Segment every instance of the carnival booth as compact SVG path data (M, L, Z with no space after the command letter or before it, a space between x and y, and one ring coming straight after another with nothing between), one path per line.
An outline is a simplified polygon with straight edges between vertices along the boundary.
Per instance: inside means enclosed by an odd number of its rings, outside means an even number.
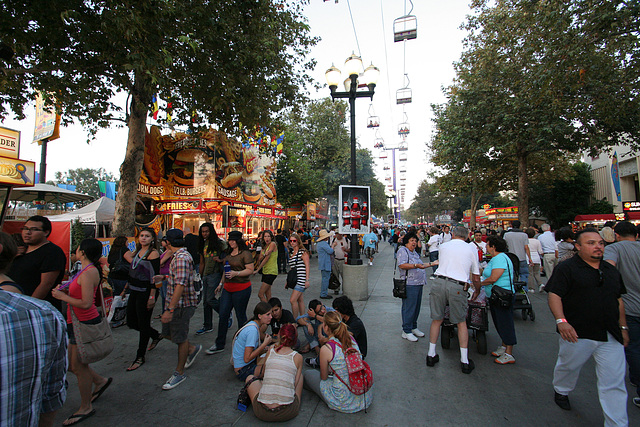
M139 226L152 226L157 232L171 228L180 228L186 233L197 234L200 224L210 221L219 233L226 233L233 230L240 230L249 238L255 237L261 229L278 229L286 218L285 212L276 200L275 181L276 162L275 157L282 142L282 134L277 138L270 137L261 130L243 133L241 138L228 137L225 133L212 129L204 133L190 134L179 132L163 135L158 127L153 126L147 134L145 146L144 165L138 188L139 197L136 206L136 221Z
M110 233L110 228L115 216L115 201L106 197L102 197L84 207L64 214L47 216L53 222L72 222L78 220L84 225L89 227L93 227L94 233L94 237L107 237Z

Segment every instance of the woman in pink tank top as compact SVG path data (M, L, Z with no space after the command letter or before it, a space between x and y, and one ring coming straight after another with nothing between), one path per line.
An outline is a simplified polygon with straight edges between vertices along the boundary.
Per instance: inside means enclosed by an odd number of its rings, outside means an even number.
M96 296L101 280L101 270L100 259L102 255L102 243L95 239L84 239L76 249L76 258L81 261L82 269L71 281L68 285L62 284L52 290L52 296L67 303L68 307L67 314L67 325L69 340L68 356L69 360L69 370L77 376L81 400L80 408L64 422L64 425L70 425L81 421L95 414L92 404L112 382L112 378L106 378L98 374L87 364L80 362L77 352L77 348L72 321L72 311L81 323L96 324L100 322L101 318L96 306Z

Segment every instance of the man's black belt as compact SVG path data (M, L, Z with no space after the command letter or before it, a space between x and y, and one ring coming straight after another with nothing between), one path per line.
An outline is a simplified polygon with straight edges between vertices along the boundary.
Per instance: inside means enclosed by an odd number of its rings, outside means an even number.
M339 260L344 260L344 258L340 258L340 259L339 258L335 258L335 260Z
M438 278L443 279L448 281L453 282L459 285L464 286L468 285L468 283L466 282L460 281L444 276L435 274L434 276Z
M547 252L549 253L544 253L545 255L548 254L554 254L555 256L555 252Z

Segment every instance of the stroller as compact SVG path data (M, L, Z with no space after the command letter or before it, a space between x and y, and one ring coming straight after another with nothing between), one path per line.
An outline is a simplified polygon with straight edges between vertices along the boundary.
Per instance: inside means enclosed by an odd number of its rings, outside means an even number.
M514 311L517 310L521 310L522 320L526 320L528 316L531 321L535 321L535 313L528 294L524 288L527 284L525 282L519 281L519 269L514 268L514 280L515 300L513 306ZM519 265L519 259L514 253L506 253L507 254L515 267Z
M476 343L478 353L482 355L487 354L487 344L486 333L489 329L488 308L485 302L473 302L469 301L468 310L466 320L468 330L471 331L471 338ZM450 322L449 313L449 304L445 309L445 314L441 328L441 345L443 349L449 349L451 345L451 339L457 336L456 329L456 325Z

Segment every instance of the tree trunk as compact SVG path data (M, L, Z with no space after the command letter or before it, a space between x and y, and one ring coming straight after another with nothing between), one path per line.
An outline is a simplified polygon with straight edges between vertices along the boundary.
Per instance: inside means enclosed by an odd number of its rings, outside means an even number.
M529 188L527 170L527 157L528 153L524 150L523 144L519 143L518 142L516 152L518 167L518 217L522 225L522 229L529 227Z
M112 235L117 236L121 235L131 237L135 235L135 209L138 185L143 165L146 128L146 122L149 101L142 84L138 84L140 79L136 78L136 83L134 93L132 93L128 123L129 132L125 157L120 169L120 180L116 204Z
M471 195L471 210L470 223L469 227L471 230L475 229L477 220L476 214L477 208L479 201L482 196L482 194L478 194L475 190L472 190Z

